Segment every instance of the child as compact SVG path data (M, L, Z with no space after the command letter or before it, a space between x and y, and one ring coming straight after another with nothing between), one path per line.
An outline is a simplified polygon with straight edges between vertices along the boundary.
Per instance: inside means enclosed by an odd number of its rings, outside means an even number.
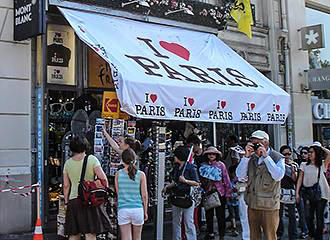
M238 207L239 203L238 198L238 193L236 183L237 185L238 180L235 173L237 165L232 165L234 166L229 167L229 176L231 181L232 195L232 196L227 202L229 212L229 216L231 223L231 230L232 236L237 236L240 234L237 232L236 223L236 219L239 219L239 211Z

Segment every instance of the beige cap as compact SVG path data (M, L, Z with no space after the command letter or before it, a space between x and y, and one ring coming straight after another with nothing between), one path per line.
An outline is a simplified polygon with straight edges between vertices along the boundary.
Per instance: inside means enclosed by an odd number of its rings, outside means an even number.
M261 130L256 130L258 131L253 132L251 136L249 137L251 138L264 139L269 140L269 135L265 132Z

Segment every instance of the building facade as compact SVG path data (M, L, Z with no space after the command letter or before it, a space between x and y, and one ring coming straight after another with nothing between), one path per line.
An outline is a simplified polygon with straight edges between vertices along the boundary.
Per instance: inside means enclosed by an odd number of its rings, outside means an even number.
M0 189L5 189L15 186L30 185L32 180L32 171L33 165L31 149L32 129L33 129L31 108L32 92L31 84L32 80L31 74L32 70L32 50L30 41L15 42L13 39L13 23L14 17L13 4L13 0L1 0L0 5L0 109ZM31 230L32 210L32 202L31 197L24 197L3 191L0 195L0 234L29 231Z
M294 146L310 143L313 139L311 92L300 86L306 85L306 77L304 73L308 66L308 53L300 50L300 36L298 30L306 25L305 14L306 6L330 12L328 0L310 1L299 0L295 1L285 0L252 0L254 15L253 38L249 39L243 34L238 31L235 23L229 22L226 30L220 31L217 35L230 46L248 62L270 79L291 94L292 112L285 125L275 126L261 126L270 132L275 149L278 149L280 145L288 143ZM0 67L0 165L0 187L4 188L8 186L6 179L12 179L11 185L29 185L36 180L36 149L35 89L37 65L36 50L37 44L35 40L18 42L13 41L13 0L1 0L0 5L0 52L2 57ZM1 223L0 234L31 231L35 218L35 200L31 196L23 197L9 193L0 193L0 219ZM71 64L75 60L76 67L73 71L77 74L71 78L72 82L65 89L61 84L51 83L46 92L47 98L55 91L61 91L64 97L70 96L70 98L83 91L85 82L81 84L74 83L75 79L88 77L81 69L88 68L88 64L84 62L72 52ZM83 45L74 36L73 31L66 26L63 18L59 18L59 12L50 11L48 15L49 30L55 32L66 32L70 43L85 59L93 57ZM236 131L244 130L245 126L229 126ZM48 9L54 10L54 6L50 4ZM208 1L208 2L216 5L217 1ZM45 206L45 213L49 212L49 208ZM219 124L217 129L222 129L223 125ZM219 136L226 134L219 130ZM44 167L48 169L48 159ZM64 92L71 92L68 96ZM47 199L48 191L44 195ZM93 85L91 91L96 89ZM49 39L54 35L48 35Z

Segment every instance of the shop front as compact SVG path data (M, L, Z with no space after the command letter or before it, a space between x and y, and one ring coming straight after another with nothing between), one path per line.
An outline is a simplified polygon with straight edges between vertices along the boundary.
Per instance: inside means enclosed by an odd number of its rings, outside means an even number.
M313 125L313 137L314 141L318 141L322 143L322 145L327 146L329 146L330 142L330 100L328 99L318 99L317 97L313 97L315 98L312 98L312 103Z
M225 138L230 134L240 135L240 140L244 142L252 131L258 128L268 130L275 124L283 124L287 116L290 102L289 95L251 66L213 34L158 24L148 23L92 12L75 10L66 8L59 8L57 14L50 17L47 27L47 64L46 68L47 82L45 86L46 106L46 126L45 157L47 164L44 169L45 176L44 211L43 219L49 228L55 227L59 214L63 164L69 156L68 143L74 134L84 133L93 146L93 152L99 159L111 182L116 169L110 165L120 159L102 138L99 127L104 125L114 138L124 135L128 135L141 141L143 148L140 154L140 169L148 172L150 187L149 191L151 218L151 223L155 224L155 239L162 239L163 231L162 227L168 205L167 201L162 198L160 193L171 169L171 153L174 146L184 142L188 134L196 130L208 144L220 144L223 148ZM112 239L116 239L117 231L114 212ZM215 123L220 124L215 129Z

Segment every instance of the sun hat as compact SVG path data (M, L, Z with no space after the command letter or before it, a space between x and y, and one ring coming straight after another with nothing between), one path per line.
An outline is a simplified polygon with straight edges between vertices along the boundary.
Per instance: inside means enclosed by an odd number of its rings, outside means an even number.
M258 131L254 131L250 137L250 139L253 138L264 140L263 139L269 140L269 135L265 132L261 130L256 130Z
M204 151L203 155L209 154L212 153L217 154L221 156L222 156L222 153L215 147L211 146L207 148L208 149Z
M316 141L314 142L310 145L310 147L313 146L322 147L322 144L320 142Z
M234 147L229 148L232 150L238 153L239 154L245 154L245 150L240 146L238 145Z

